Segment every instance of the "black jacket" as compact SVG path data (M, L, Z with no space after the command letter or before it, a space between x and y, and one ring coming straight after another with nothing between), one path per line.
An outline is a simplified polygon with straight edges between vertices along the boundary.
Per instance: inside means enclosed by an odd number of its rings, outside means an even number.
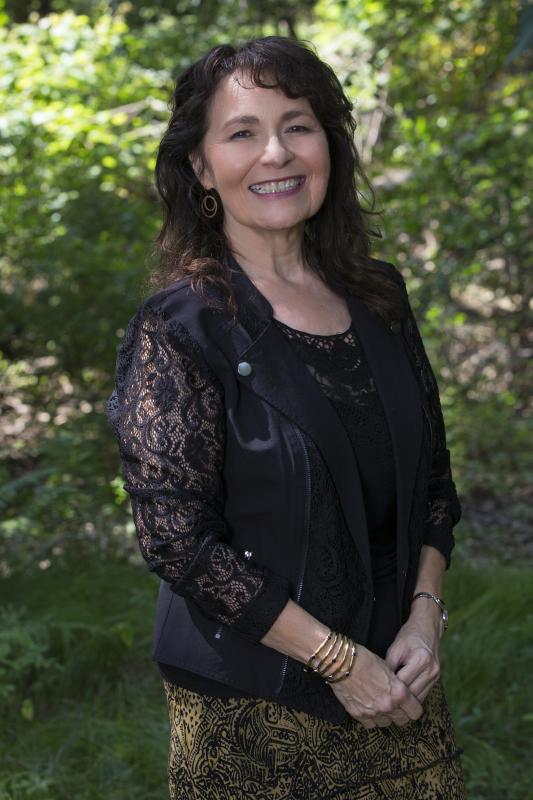
M358 589L355 616L351 617L350 636L365 643L372 610L372 577L363 498L356 459L342 423L322 391L272 321L272 308L233 258L230 262L239 310L236 323L225 311L212 308L190 288L188 279L179 280L144 301L129 324L117 357L116 388L109 401L109 418L117 436L141 550L151 569L162 577L156 611L153 658L261 696L275 697L282 693L288 657L259 643L290 597L300 600L306 563L310 496L313 491L308 448L316 448L337 492L343 516L355 546L354 572ZM454 540L452 529L462 514L452 477L438 390L408 300L403 278L391 263L374 260L376 268L390 270L405 291L406 311L403 321L389 327L357 298L335 282L331 287L345 296L385 409L395 455L397 498L397 604L401 622L407 620L422 544L432 544L444 553L449 567ZM223 410L224 447L214 444L213 432L221 423ZM337 620L321 620L334 627Z

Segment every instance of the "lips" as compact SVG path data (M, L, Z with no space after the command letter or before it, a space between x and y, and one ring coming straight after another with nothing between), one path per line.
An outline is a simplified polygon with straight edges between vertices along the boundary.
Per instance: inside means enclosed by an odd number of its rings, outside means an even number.
M251 186L263 185L264 184L296 179L301 179L305 177L303 175L295 174L297 175L285 176L282 178L270 179L263 181L258 182L254 182Z
M285 178L254 183L248 188L253 192L257 194L268 194L283 193L294 189L302 185L305 180L305 176L297 175L295 176L289 176Z

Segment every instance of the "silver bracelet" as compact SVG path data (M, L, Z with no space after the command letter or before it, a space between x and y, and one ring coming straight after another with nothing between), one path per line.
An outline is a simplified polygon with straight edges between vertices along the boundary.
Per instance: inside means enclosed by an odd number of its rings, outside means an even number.
M411 603L416 599L420 597L426 597L432 599L439 607L441 611L444 631L446 631L448 627L448 611L445 604L443 600L437 596L433 594L428 592L423 591L415 594L411 599Z

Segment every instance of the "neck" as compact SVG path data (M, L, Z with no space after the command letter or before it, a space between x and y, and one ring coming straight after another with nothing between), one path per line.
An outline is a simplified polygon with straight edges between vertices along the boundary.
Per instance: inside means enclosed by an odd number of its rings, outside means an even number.
M252 281L265 284L283 282L297 284L302 282L309 273L310 269L304 261L302 249L303 235L303 228L274 231L247 228L246 231L237 230L225 233L231 250L240 265Z

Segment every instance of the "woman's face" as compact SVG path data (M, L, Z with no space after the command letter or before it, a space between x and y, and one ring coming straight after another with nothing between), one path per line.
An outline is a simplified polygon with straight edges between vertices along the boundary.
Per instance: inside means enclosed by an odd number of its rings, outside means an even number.
M216 188L222 201L227 232L241 225L259 230L281 230L301 225L318 211L325 198L330 172L329 149L325 131L314 114L307 98L290 99L279 89L267 89L251 85L250 80L234 73L223 79L211 99L207 121L208 126L202 145L206 170L199 177L205 189ZM199 160L192 158L198 176ZM289 179L287 184L276 183Z

